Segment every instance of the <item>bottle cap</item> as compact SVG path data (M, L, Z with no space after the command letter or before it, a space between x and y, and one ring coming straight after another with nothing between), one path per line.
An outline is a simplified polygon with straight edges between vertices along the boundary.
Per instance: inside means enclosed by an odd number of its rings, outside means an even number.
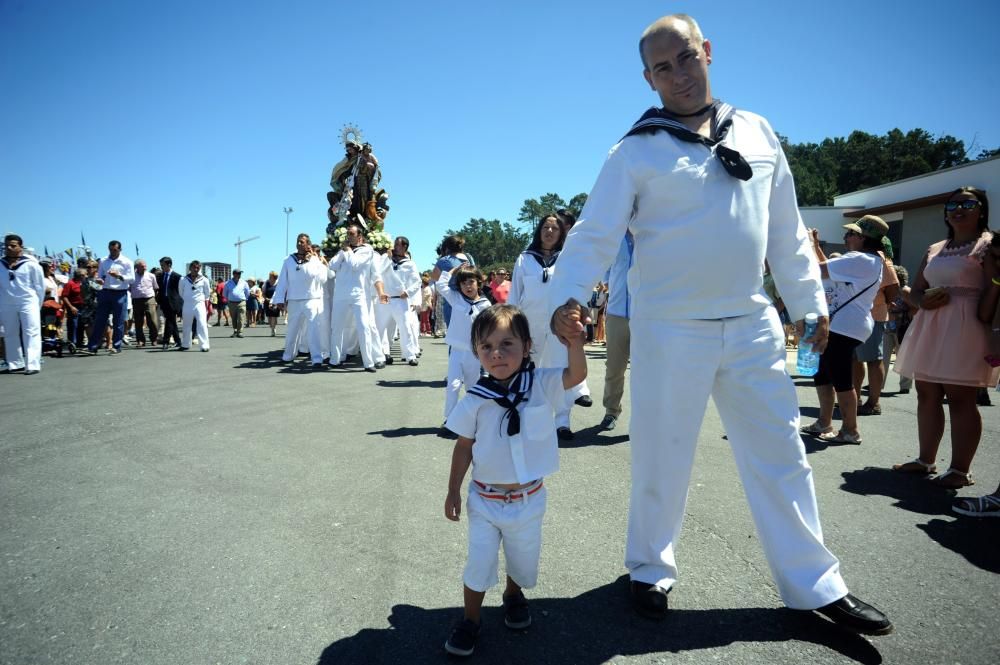
M804 318L806 324L813 324L817 323L818 319L818 315L814 313L807 313Z

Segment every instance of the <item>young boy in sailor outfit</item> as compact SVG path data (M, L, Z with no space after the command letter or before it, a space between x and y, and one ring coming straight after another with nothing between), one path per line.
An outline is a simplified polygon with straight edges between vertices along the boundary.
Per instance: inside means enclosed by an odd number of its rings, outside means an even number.
M183 300L182 317L181 343L180 350L185 351L190 348L192 339L192 322L197 324L197 335L201 351L206 352L210 349L209 335L207 329L207 313L206 304L214 290L206 276L200 274L201 265L199 261L195 260L189 263L189 273L179 281L179 292Z
M479 313L490 307L490 302L479 293L483 282L483 275L476 268L464 264L447 272L442 271L436 287L441 296L453 309L445 340L449 347L449 355L444 414L446 420L458 401L459 391L464 383L468 391L480 378L480 362L471 345L470 333L473 321Z
M487 590L497 584L499 546L503 544L507 574L503 601L507 628L524 630L532 621L522 589L536 586L541 543L541 526L547 500L542 478L558 469L558 447L554 412L573 399L571 390L587 377L583 334L562 340L569 350L567 368L536 369L530 359L531 343L529 323L523 312L511 305L497 305L487 308L473 321L469 341L489 376L479 380L453 410L445 425L459 436L453 452L445 512L448 520L458 521L461 511L461 485L471 463L472 473L468 499L469 531L468 557L464 573L464 617L455 626L444 648L458 657L471 655L480 629L480 611ZM466 305L462 304L453 313L448 333L463 316L457 316Z

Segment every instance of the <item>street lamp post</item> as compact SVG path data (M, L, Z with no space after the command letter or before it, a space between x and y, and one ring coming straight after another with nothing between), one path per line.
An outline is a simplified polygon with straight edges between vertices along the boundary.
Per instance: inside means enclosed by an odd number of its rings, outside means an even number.
M286 215L286 257L289 253L289 220L290 214L294 211L292 207L284 207L283 211Z

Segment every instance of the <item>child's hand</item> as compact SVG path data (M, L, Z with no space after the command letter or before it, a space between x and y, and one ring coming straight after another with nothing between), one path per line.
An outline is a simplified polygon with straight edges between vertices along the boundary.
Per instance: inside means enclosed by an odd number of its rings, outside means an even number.
M461 513L461 494L457 492L449 492L445 502L445 514L446 518L452 521L459 521L459 517Z
M550 329L563 343L569 346L572 340L579 339L581 347L585 338L585 325L591 322L589 315L589 308L586 308L574 299L569 299L566 303L556 309L550 321Z

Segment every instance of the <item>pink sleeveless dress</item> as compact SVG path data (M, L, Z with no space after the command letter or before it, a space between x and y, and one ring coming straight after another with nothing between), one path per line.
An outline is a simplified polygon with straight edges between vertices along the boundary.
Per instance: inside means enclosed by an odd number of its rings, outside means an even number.
M923 275L931 287L945 287L950 297L948 304L936 309L928 310L920 309L914 317L898 352L895 367L897 373L919 380L936 383L982 387L996 385L998 373L984 359L989 350L987 325L977 319L977 310L984 279L982 261L992 236L985 232L978 240L953 248L946 247L947 241L938 242L929 247Z

